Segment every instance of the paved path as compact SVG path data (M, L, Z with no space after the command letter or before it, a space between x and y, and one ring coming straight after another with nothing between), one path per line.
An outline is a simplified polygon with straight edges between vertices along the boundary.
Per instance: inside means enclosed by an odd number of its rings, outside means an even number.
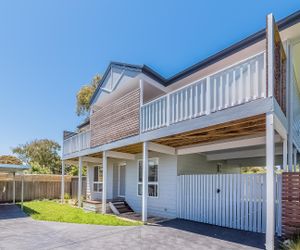
M20 211L18 207L11 205L0 205L0 249L73 249L124 249L128 250L139 249L207 249L215 250L219 249L223 250L228 249L232 250L237 249L259 249L263 248L264 235L234 230L226 229L209 225L181 220L174 220L163 223L157 226L122 227L87 225L52 222L36 221L26 216Z

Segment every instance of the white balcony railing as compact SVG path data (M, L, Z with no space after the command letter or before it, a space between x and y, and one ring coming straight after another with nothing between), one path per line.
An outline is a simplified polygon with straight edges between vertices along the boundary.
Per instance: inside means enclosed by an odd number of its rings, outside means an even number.
M227 68L199 80L143 105L141 108L141 131L145 132L163 127L172 124L204 115L237 105L242 104L260 98L266 97L266 72L265 53L263 52L252 57L242 61Z
M68 154L77 152L85 149L90 148L91 134L90 130L85 132L82 132L75 135L63 141L63 154L66 155Z

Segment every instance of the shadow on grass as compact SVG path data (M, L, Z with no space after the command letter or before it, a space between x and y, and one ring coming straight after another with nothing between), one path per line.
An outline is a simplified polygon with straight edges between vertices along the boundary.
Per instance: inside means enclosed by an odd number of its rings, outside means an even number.
M35 210L28 207L24 205L23 207L23 211L26 215L30 216L38 214L41 214ZM19 203L18 205L20 207L21 207Z

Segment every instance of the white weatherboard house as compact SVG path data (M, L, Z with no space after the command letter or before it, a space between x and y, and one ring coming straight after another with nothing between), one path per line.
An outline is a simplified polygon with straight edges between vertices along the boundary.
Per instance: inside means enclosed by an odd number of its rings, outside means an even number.
M79 126L77 132L65 132L63 147L63 175L65 164L76 164L79 168L79 179L81 179L82 167L87 165L87 200L91 205L101 202L103 214L108 207L118 214L118 205L122 200L134 211L142 214L143 222L151 215L167 218L180 218L244 230L266 233L266 249L274 249L274 234L281 235L281 175L274 173L274 166L279 166L285 171L295 171L297 162L297 153L300 149L300 11L276 23L271 13L267 18L266 28L173 76L167 80L145 65L140 66L121 63L111 63L107 69L97 90L91 100L91 109L89 119L83 124ZM266 166L267 174L241 174L241 168L247 166ZM78 193L81 194L82 187L79 181Z

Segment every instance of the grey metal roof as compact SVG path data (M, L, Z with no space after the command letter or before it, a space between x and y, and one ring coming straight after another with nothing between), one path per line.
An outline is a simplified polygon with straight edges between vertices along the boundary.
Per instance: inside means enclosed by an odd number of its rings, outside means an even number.
M251 45L264 39L266 35L266 31L267 30L263 29L255 33L225 49L199 62L176 74L169 78L165 78L155 71L146 65L135 65L126 63L116 62L111 62L108 67L103 76L98 86L91 99L90 103L92 104L106 77L113 66L125 67L129 69L131 68L135 70L139 71L147 75L155 80L164 86L168 86L179 80L188 76L203 68L208 66L214 63ZM294 13L288 16L277 22L279 30L285 29L299 22L300 22L300 9Z
M31 167L28 165L23 165L7 164L0 164L0 172L13 172L27 170Z

